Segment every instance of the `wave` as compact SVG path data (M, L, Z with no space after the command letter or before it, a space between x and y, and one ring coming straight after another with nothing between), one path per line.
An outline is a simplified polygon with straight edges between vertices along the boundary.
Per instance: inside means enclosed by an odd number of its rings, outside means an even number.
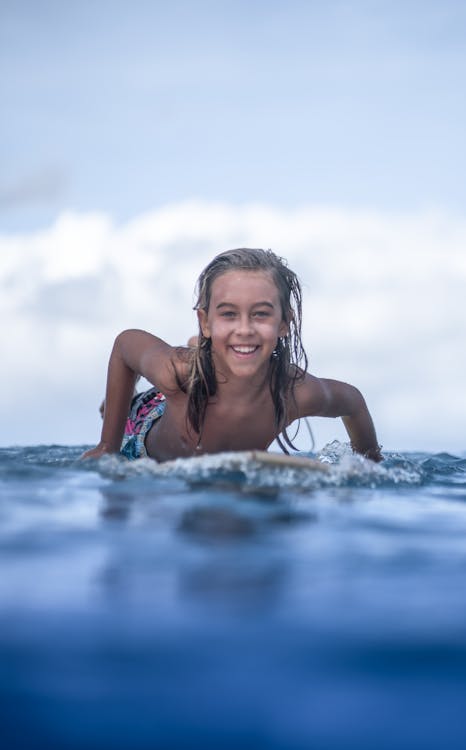
M377 464L353 452L348 444L332 441L317 454L305 453L293 454L300 457L314 459L314 465L311 470L306 461L299 467L299 460L290 465L265 465L251 457L249 453L222 453L191 458L184 458L160 464L148 458L130 462L117 455L103 456L97 463L97 468L104 476L121 479L132 478L138 476L181 479L191 484L216 483L229 483L249 488L266 488L289 489L305 491L313 488L355 486L375 488L380 487L417 486L445 480L457 484L466 483L466 459L446 454L411 454L386 452L382 463Z
M267 464L254 460L248 452L227 452L158 463L148 458L130 461L119 455L106 455L97 461L81 462L79 458L87 446L64 446L56 445L0 448L0 474L5 478L17 475L25 476L54 469L64 469L81 472L97 471L102 477L118 480L130 480L138 477L181 480L191 485L208 484L228 484L249 488L270 488L306 491L314 488L355 486L372 488L379 487L418 487L424 485L450 485L456 488L466 486L466 458L445 452L433 454L425 453L384 452L384 461L377 464L353 452L348 444L334 440L317 453L304 452L293 454L293 465ZM299 458L311 459L311 463L305 459L300 467Z

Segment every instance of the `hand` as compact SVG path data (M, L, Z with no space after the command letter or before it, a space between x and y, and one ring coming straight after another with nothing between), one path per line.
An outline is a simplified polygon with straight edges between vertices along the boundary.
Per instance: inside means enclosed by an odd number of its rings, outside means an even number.
M377 446L376 448L367 450L367 451L363 453L364 457L369 459L377 463L383 461L384 459L383 455L381 451L382 446Z
M99 459L101 456L110 452L106 444L104 443L99 443L96 447L89 450L85 452L80 456L80 460Z

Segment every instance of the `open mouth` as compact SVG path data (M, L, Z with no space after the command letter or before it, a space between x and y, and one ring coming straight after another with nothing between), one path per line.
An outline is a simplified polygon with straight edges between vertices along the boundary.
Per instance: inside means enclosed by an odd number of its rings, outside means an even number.
M252 354L259 348L258 346L242 345L236 345L238 346L233 346L231 347L236 354L243 356L251 355Z

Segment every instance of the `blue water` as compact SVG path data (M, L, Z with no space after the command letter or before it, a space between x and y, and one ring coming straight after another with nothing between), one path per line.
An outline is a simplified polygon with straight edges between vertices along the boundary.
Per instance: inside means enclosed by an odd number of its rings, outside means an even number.
M321 474L243 466L230 468L213 457L193 459L166 470L147 460L130 464L111 456L91 465L76 461L83 447L33 447L0 449L0 735L2 748L94 749L261 748L280 750L355 748L465 748L466 731L466 456L391 453L379 467L351 455L335 442L318 457L331 468Z

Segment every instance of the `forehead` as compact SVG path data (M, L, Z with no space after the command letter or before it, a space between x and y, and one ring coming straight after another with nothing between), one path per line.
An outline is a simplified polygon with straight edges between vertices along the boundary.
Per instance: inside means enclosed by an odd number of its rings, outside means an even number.
M250 270L240 269L236 270L232 269L223 273L213 281L211 291L211 304L218 304L221 302L230 302L233 304L247 303L252 304L262 301L267 301L275 305L279 305L279 292L272 276L270 272L265 270Z

